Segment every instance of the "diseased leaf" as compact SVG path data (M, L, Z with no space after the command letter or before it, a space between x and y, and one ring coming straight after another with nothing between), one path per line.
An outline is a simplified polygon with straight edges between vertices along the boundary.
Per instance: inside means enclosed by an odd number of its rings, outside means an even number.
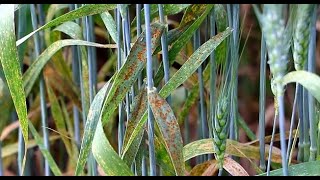
M131 50L125 61L125 63L114 77L114 80L110 90L108 93L102 109L101 120L102 126L110 120L111 116L119 104L123 99L130 88L137 79L139 72L141 72L145 65L146 61L146 56L145 33L142 33L136 41L131 49ZM151 24L152 40L152 44L153 50L159 45L160 39L164 26L158 23ZM98 128L95 133L98 133L93 137L92 135L86 136L86 142L88 143L83 143L83 147L80 149L90 149L93 142L99 143L99 141L106 141L105 143L109 144L108 140L104 137L104 132L98 132ZM95 149L96 153L94 156L99 159L100 163L104 163L104 159L100 159L106 156L99 153L104 153L105 150L101 149ZM79 175L83 168L83 166L87 157L87 153L82 155L83 159L80 163L82 169L78 169L76 174ZM91 133L95 131L95 126L89 127L85 127L85 129L91 129ZM107 173L108 167L103 170ZM100 139L94 139L98 137Z
M16 46L18 46L37 32L44 29L59 25L61 23L73 20L86 16L94 15L95 14L99 14L106 11L111 10L116 8L116 4L87 4L89 5L85 5L77 9L60 16L49 22L44 25L26 36L20 39L16 42Z
M157 124L160 130L161 135L165 143L165 147L168 152L176 173L176 175L180 176L184 175L185 170L183 156L183 144L180 130L179 125L171 108L167 102L162 98L159 95L156 91L156 88L148 91L148 100L153 113Z
M146 62L146 42L145 33L144 31L136 41L132 47L129 54L124 62L126 63L121 67L115 78L114 82L106 100L105 104L107 104L103 112L102 122L103 126L108 121L110 117L117 107L119 103L123 100L126 94L137 79L139 74L145 66ZM152 53L160 43L160 38L162 33L164 29L163 25L159 23L155 23L151 25L152 43Z
M135 98L130 109L131 109L132 113L130 113L129 121L128 121L125 133L124 141L124 145L128 143L129 138L133 131L135 126L135 124L137 124L139 120L142 116L147 106L147 92L145 88L142 88L141 92ZM144 133L144 131L140 131L138 135L135 139L130 148L125 151L122 148L122 158L126 163L129 167L132 164L137 153L143 137ZM146 86L141 86L144 87Z
M26 96L24 92L22 81L22 75L21 71L20 62L18 58L18 54L17 49L15 45L15 32L14 9L14 4L1 4L0 7L0 60L2 65L3 71L7 81L8 86L19 120L20 125L25 143L26 147L28 143L28 120L27 115ZM23 174L26 158L26 150L25 148L24 156L22 164L22 172Z
M218 171L218 167L217 162L214 158L213 160L202 162L204 163L198 164L190 171L190 176L212 176Z
M223 168L233 176L249 176L249 175L241 165L234 160L228 157L225 157L223 165Z
M184 81L190 77L203 62L212 52L223 40L231 34L231 32L230 28L227 28L224 32L217 35L213 37L205 43L200 47L197 50L183 65L169 80L163 87L159 93L159 95L163 98L167 98L171 92L181 85ZM142 129L147 120L147 112L145 108L145 112L142 117L137 124L136 124L133 132L124 148L124 149L128 149L133 141Z
M190 110L192 107L196 102L196 101L199 97L199 84L197 81L198 78L197 77L193 79L192 78L191 79L192 75L185 84L189 83L188 84L188 86L191 88L183 106L181 109L180 113L178 115L178 121L180 125L186 118L190 111ZM203 79L206 86L207 88L208 81L209 83L210 73L210 64L208 64L205 68L203 72ZM186 88L187 86L187 85L185 86Z
M228 139L227 138L226 150L226 154L227 154L239 157L243 157L253 159L259 159L260 157L260 148L257 146L252 146ZM212 139L203 139L201 140L195 141L184 146L184 160L186 161L194 157L205 154L209 154L214 153L213 145L212 143ZM279 153L275 153L279 151L273 150L271 161L274 162L281 163L281 154ZM268 157L269 149L267 146L265 156L266 160Z

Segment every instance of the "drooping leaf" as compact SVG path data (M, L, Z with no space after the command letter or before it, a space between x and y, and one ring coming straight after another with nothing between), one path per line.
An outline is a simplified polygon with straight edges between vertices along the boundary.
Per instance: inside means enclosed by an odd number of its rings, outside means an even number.
M26 95L28 95L30 92L42 69L43 69L46 64L55 53L62 48L66 46L76 45L85 46L93 46L101 48L108 48L108 46L96 43L85 41L80 40L76 40L66 39L68 40L63 40L57 41L55 42L51 45L35 60L24 74L23 77L23 83Z
M282 81L283 85L294 82L301 84L303 87L307 89L309 93L310 93L316 98L319 103L320 101L320 77L313 73L301 70L302 71L294 71L289 73L284 76Z
M120 14L123 20L124 19L127 17L127 10L126 10L129 5L130 4L120 4L116 7L120 10Z
M26 96L23 89L21 69L20 63L17 50L15 43L15 33L14 10L14 4L1 4L0 7L0 59L2 66L3 71L7 81L8 86L17 114L19 118L20 125L25 143L26 147L28 143L28 120L27 115ZM25 149L24 157L22 165L22 170L23 172L26 159L26 151Z
M116 8L116 4L87 4L89 5L85 5L77 9L60 16L49 22L44 25L26 36L20 39L16 42L16 46L18 46L37 32L41 30L55 26L61 24L61 23L73 20L86 16L94 15L95 14L99 14L106 11Z
M153 113L157 124L160 130L161 135L164 140L166 149L168 152L171 159L171 162L174 166L175 171L176 175L180 176L184 175L185 170L183 156L183 144L180 130L179 125L171 108L169 104L162 98L159 95L156 91L156 87L148 92L148 100Z
M70 84L72 84L73 79L72 76L72 70L69 65L67 60L66 60L62 49L61 49L58 51L52 56L52 60L50 64L51 67L54 68L57 73L58 74L64 78L62 79L68 80L66 81ZM50 41L47 46L50 46L51 42L55 42L60 40L62 39L62 35L60 31L52 30L54 31L49 30ZM73 32L76 32L74 29ZM46 30L48 30L47 28Z

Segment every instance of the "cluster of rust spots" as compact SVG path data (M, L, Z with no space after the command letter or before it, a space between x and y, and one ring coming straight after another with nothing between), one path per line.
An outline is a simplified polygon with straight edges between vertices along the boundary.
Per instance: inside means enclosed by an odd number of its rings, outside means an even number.
M144 48L142 50L138 52L137 57L138 60L142 62L145 62L146 60L146 47L142 47Z
M207 5L199 4L198 5L194 5L190 7L190 12L189 10L184 18L183 23L184 24L186 24L190 22L195 20L197 17L201 16L203 12L207 7Z
M137 64L135 63L134 63L130 66L129 66L125 74L124 75L124 79L127 80L133 75L131 74L134 74L137 68Z
M219 32L219 33L212 37L212 39L219 39L223 37L224 32Z
M160 99L155 99L151 102L153 102L157 108L161 108L164 104L164 101Z
M146 91L144 89L142 93L142 94L139 95L139 99L137 100L136 105L132 111L132 113L130 119L134 118L137 119L138 115L143 112L144 112L144 111L146 107L146 101L145 97L147 96L144 96Z
M157 39L162 33L162 31L158 29L155 29L155 30L152 36L153 39Z
M116 90L113 96L111 97L117 97L119 94L119 88L116 88Z

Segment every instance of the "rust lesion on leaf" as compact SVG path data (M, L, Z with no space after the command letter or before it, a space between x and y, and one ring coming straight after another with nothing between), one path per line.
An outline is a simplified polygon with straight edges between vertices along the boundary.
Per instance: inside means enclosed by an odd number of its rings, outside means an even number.
M137 57L138 60L142 62L145 62L146 60L146 47L142 47L144 48L142 50L138 52Z
M152 36L153 39L157 39L162 33L163 32L159 29L155 29L155 30Z
M163 100L159 99L155 99L154 103L156 107L160 109L164 104L165 102Z
M134 71L135 72L137 68L137 64L135 63L133 63L132 66L129 66L127 71L124 76L124 79L127 80L132 76L133 73L134 75Z

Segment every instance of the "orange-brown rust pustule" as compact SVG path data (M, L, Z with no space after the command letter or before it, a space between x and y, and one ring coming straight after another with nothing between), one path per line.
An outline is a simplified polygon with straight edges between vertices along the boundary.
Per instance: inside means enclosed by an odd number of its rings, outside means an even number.
M128 70L125 75L124 79L127 80L129 79L136 70L137 68L137 64L135 63L130 67L129 66Z
M155 39L161 35L162 31L158 29L156 29L153 35L151 36Z
M139 61L144 62L146 61L146 57L145 59L146 53L146 48L144 47L140 52L139 50L137 57Z

